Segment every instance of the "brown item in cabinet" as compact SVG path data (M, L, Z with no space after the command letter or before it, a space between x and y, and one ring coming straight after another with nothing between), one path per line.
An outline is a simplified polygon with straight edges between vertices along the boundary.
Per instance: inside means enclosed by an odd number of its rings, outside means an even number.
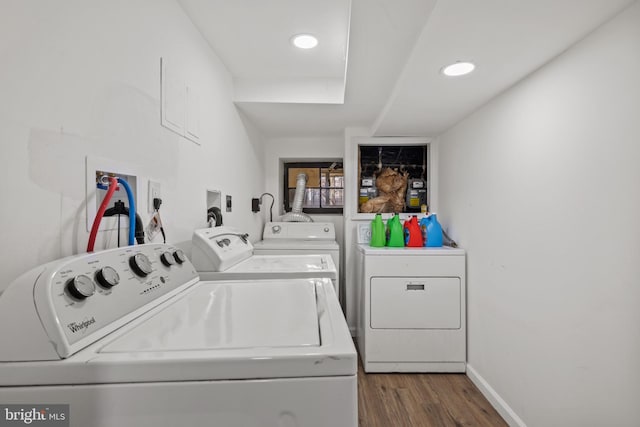
M408 172L401 173L390 168L384 168L376 178L376 186L382 194L388 194L400 191L402 191L402 197L406 189L408 176Z
M389 212L391 211L385 208L389 200L389 196L380 196L375 198L371 199L364 203L360 207L360 212L367 213L376 213Z
M360 212L367 213L380 212L384 213L397 212L402 212L404 209L404 202L408 176L408 172L401 173L390 168L384 168L376 178L376 186L379 191L379 196L369 200L360 206Z

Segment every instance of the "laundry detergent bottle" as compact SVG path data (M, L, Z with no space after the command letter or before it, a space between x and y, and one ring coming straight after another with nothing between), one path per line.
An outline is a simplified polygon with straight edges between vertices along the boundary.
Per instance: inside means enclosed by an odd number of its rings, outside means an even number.
M420 226L424 239L424 247L441 247L443 244L443 237L442 228L437 219L437 215L433 213L423 218L420 222Z
M381 214L376 214L371 224L371 235L370 246L375 247L385 247L385 229L384 224L382 220Z
M392 218L388 220L389 235L389 239L387 243L388 247L404 247L404 234L402 225L400 221L399 214L396 213Z
M393 216L386 221L385 228L385 245L387 246L389 245L390 235L390 229L393 222Z
M422 233L416 216L412 216L412 217L404 222L404 230L405 246L410 247L422 247L424 243Z

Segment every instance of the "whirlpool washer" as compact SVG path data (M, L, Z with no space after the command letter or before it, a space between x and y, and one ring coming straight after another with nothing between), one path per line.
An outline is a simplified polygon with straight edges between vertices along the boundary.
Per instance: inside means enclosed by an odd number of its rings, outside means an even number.
M150 426L159 427L215 425L228 426L301 425L315 427L328 425L357 426L356 352L329 279L289 279L201 282L194 267L179 249L169 245L148 244L74 256L33 269L13 282L0 296L0 402L4 405L70 404L70 426Z
M202 280L258 279L291 278L327 278L332 280L335 290L338 277L336 268L330 255L324 254L254 255L254 249L246 234L229 227L216 227L195 230L192 239L192 261Z

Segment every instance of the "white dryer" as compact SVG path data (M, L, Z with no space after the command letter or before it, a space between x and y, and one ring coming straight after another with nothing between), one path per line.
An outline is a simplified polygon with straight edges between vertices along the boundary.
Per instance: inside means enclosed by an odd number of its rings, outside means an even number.
M465 253L464 249L447 247L433 248L422 247L418 248L369 247L369 224L360 224L358 232L359 243L356 261L357 299L357 335L358 347L365 372L466 372L466 294Z
M110 427L115 426L229 426L300 425L318 427L329 425L357 426L356 354L330 279L289 279L201 282L194 267L179 249L169 245L148 244L74 256L36 268L17 279L0 296L0 403L47 414L42 405L69 404L70 426Z
M336 240L335 224L327 222L323 223L317 222L270 222L265 224L263 235L263 240L254 244L254 254L259 255L323 254L330 254L339 276L340 274L340 247ZM336 291L342 303L344 293L340 288L339 280L336 280Z

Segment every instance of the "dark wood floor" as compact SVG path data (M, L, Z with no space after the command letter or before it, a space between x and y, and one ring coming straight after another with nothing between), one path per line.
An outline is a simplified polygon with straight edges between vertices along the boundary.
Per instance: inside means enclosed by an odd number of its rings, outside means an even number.
M505 422L465 374L366 374L359 360L358 381L358 407L360 427L414 427L431 426L435 427L448 426L508 426Z

